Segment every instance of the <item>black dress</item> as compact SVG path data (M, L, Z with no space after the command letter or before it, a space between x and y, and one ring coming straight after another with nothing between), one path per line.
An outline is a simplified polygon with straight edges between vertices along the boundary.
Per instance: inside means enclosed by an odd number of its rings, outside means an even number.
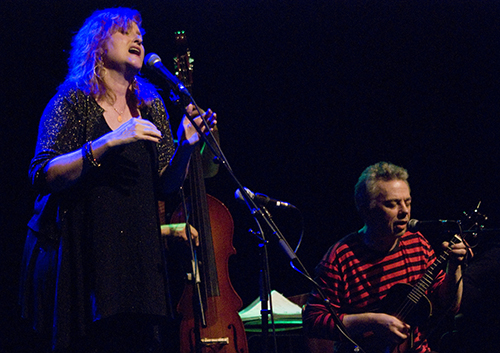
M101 167L89 169L76 185L58 194L46 193L42 171L47 161L56 156L81 147L85 141L96 139L110 131L100 108L94 99L71 87L60 91L47 107L41 122L36 154L31 167L32 182L40 193L35 206L35 216L31 219L25 248L21 282L21 300L23 316L31 320L37 331L51 338L54 349L66 348L81 338L89 335L93 323L121 315L138 315L161 319L167 314L164 261L157 210L157 185L159 172L171 158L174 149L169 125L162 101L158 96L151 107L141 110L141 115L155 123L166 138L158 145L144 141L136 142L111 151L101 161Z

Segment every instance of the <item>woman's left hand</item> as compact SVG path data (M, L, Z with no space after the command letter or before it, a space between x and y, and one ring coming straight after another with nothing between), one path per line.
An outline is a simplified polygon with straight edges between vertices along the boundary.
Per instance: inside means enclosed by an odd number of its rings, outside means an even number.
M187 116L184 116L181 124L178 129L177 134L179 145L187 144L192 146L198 143L201 137L198 133L195 126L191 122ZM207 127L203 124L202 120L197 111L191 103L186 109L187 112L191 118L194 118L193 122L198 125L203 133L208 134ZM205 112L201 112L203 116L206 120L211 131L217 123L217 118L216 114L210 108ZM193 117L199 116L196 118Z

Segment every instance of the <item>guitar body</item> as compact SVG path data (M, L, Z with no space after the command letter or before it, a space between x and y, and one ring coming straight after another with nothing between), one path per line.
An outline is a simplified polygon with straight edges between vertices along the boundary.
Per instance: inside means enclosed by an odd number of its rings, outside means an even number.
M391 287L388 294L382 301L379 312L391 315L396 317L408 324L413 328L422 324L430 317L432 311L432 307L431 303L427 297L423 295L414 302L408 303L407 299L412 297L411 293L415 288L409 284L403 283L398 283ZM413 345L411 335L404 343L397 345L392 345L381 339L372 332L367 332L359 343L366 353L410 353Z
M405 303L405 299L410 296L410 294L414 287L405 283L399 283L392 286L387 295L382 302L381 312L395 316L413 327L418 326L426 322L426 321L430 316L432 312L432 308L431 303L427 297L423 295L414 303L410 306ZM407 309L400 307L405 304L407 305Z

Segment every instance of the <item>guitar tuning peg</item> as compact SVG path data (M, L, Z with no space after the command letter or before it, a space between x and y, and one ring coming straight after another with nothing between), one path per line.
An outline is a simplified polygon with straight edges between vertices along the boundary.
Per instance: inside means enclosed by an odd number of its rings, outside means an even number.
M464 211L463 212L464 216L465 216L470 219L470 218L479 216L484 217L486 217L480 213L479 210L479 209L481 205L481 200L480 200L477 205L473 210L468 213Z

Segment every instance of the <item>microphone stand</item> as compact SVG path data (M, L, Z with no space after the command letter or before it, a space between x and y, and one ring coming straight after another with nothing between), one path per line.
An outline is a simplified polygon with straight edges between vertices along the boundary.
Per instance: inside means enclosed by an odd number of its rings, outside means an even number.
M277 353L277 344L272 302L270 274L268 250L267 246L269 242L266 238L263 230L257 218L256 223L259 228L259 232L249 231L253 234L261 241L259 245L260 271L259 278L259 282L261 310L261 335L263 343L263 353L267 353L269 350L269 318L270 316L272 328L274 348L274 352ZM263 211L271 217L269 212L263 205L262 207Z
M310 275L281 232L265 207L259 208L248 192L237 178L211 130L209 125L191 94L186 90L180 90L172 87L183 101L183 111L211 151L214 154L216 161L224 166L237 186L244 198L253 216L263 220L277 239L280 247L285 254L289 257L291 267L301 274L312 283L332 317L338 329L354 346L354 352L365 352L350 336L342 322L335 311L334 311L330 302L319 285ZM194 118L187 113L185 107L189 104L184 104L187 100L194 106L200 115ZM267 307L262 309L262 314L267 317L262 319L262 326L267 329L262 333L267 337L268 333L267 326L268 320L267 316L268 312ZM205 134L201 129L193 120L198 117L202 119L202 125L207 129ZM267 260L263 260L264 268L267 266ZM266 243L264 238L264 244Z
M265 238L264 233L261 231L262 238L262 242L259 246L260 270L260 286L261 316L261 333L264 346L263 353L267 353L269 350L269 317L271 317L272 326L274 343L274 351L277 352L277 346L274 323L274 317L272 307L272 302L270 302L272 288L270 282L269 259L267 246L268 242Z

